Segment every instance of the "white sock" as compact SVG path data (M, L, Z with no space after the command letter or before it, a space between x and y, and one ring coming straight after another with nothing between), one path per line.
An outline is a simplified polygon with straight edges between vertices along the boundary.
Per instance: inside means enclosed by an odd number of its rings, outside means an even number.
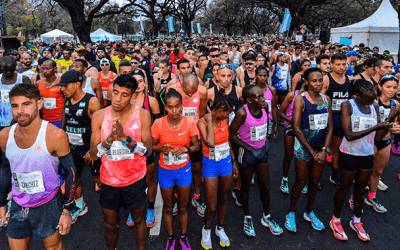
M353 223L360 223L361 218L359 218L355 216L353 216Z
M340 218L336 218L334 215L333 220L335 222L340 222Z
M263 213L263 217L265 220L270 218L272 216L270 214L266 215Z
M245 219L252 219L252 216L245 216Z
M282 180L284 181L288 181L288 177L283 177Z

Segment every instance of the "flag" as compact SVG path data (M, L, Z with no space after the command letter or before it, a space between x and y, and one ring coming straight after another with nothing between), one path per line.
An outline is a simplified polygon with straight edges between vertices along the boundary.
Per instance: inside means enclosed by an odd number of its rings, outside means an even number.
M210 34L212 34L212 24L210 24Z
M281 25L280 30L279 32L282 33L285 31L289 30L291 21L291 16L289 11L288 8L285 8L285 11L284 18Z
M173 22L173 17L171 16L169 17L168 18L168 22L169 32L175 32Z
M141 31L144 32L143 22L142 21L142 16L140 12L140 21Z
M201 33L200 23L197 23L197 28L198 34L202 34Z
M194 27L194 23L192 20L191 23L191 31L192 35L194 32L194 28L193 25Z

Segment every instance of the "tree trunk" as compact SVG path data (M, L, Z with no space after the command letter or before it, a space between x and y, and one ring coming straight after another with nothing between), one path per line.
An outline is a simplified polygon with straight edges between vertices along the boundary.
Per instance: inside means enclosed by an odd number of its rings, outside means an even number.
M80 11L78 10L74 11L70 10L71 21L74 29L78 36L80 43L84 42L87 43L91 42L90 34L92 22L92 20L85 20L85 17L83 13L79 13Z

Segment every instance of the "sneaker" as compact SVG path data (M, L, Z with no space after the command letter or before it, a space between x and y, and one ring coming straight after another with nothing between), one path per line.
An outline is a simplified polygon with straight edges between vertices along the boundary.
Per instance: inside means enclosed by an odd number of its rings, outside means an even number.
M263 226L268 227L273 235L281 235L283 233L283 229L270 217L267 219L264 218L264 215L261 219L261 222Z
M182 249L183 250L191 250L190 243L189 245L188 238L185 236L183 239L181 236L180 241L180 242Z
M212 249L211 234L211 229L205 229L203 226L202 232L202 236L201 245L204 249L209 250L207 249Z
M176 216L178 213L178 208L177 201L174 202L173 212L173 216Z
M223 247L230 247L230 242L229 238L226 234L224 230L224 228L218 229L218 224L215 229L215 232L218 237L219 237L220 241L220 246Z
M380 178L378 185L378 190L382 191L386 191L390 188L385 184L383 183L381 179Z
M312 210L311 213L308 214L306 211L303 216L305 220L311 222L313 228L318 231L321 231L325 229L324 225L316 216Z
M340 221L336 222L333 221L334 216L332 216L332 218L329 224L332 230L335 237L336 238L343 241L346 240L348 240L348 238L341 225L341 223Z
M240 190L233 189L232 191L232 195L236 202L236 205L240 207L242 206L241 195Z
M304 187L301 191L302 194L307 194L308 190L308 188L309 187L305 186Z
M399 144L395 144L393 140L391 144L391 149L393 154L400 154L400 148Z
M155 209L148 209L147 212L146 223L147 227L151 228L152 227L156 224L155 213Z
M370 206L372 206L375 211L379 213L386 213L387 211L387 209L382 205L378 202L376 198L372 199L372 200L368 198L365 198L364 201L364 203Z
M366 233L362 226L363 223L360 222L356 223L353 222L353 219L349 222L350 226L357 234L360 240L361 239L363 241L369 241L370 239L369 235Z
M253 185L255 185L255 176L254 172L252 176L251 183Z
M289 192L288 181L286 181L282 180L281 183L280 187L280 191L285 194L289 194Z
M130 227L134 226L134 222L131 216L131 214L130 212L126 223L128 227L129 226Z
M286 220L285 225L286 229L292 232L297 232L296 224L295 219L295 213L293 212L289 212L286 216Z
M200 204L200 199L195 199L193 196L192 200L192 204L196 209L197 207L197 213L200 217L204 217L205 209L206 208L205 204L201 203Z
M86 204L87 203L84 203L82 208L76 207L77 209L72 212L72 224L74 224L77 220L79 216L83 216L84 215L88 212L88 208Z
M334 184L337 188L340 186L340 181L337 176L336 178L331 175L329 178L330 182Z
M167 238L167 241L166 250L175 250L175 239L173 238L171 239Z
M327 154L326 159L327 162L332 163L332 155Z
M246 236L251 237L255 237L256 235L256 234L254 230L253 221L252 223L252 218L246 218L245 216L244 222L244 226L243 231Z

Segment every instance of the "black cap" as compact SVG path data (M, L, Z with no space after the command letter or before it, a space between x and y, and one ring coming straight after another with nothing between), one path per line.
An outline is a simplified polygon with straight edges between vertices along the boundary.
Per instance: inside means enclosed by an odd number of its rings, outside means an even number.
M255 51L258 52L262 52L262 46L258 44L255 46Z
M73 70L70 70L63 74L61 78L59 83L53 86L64 86L71 83L81 82L82 84L83 80L82 74L77 71Z

